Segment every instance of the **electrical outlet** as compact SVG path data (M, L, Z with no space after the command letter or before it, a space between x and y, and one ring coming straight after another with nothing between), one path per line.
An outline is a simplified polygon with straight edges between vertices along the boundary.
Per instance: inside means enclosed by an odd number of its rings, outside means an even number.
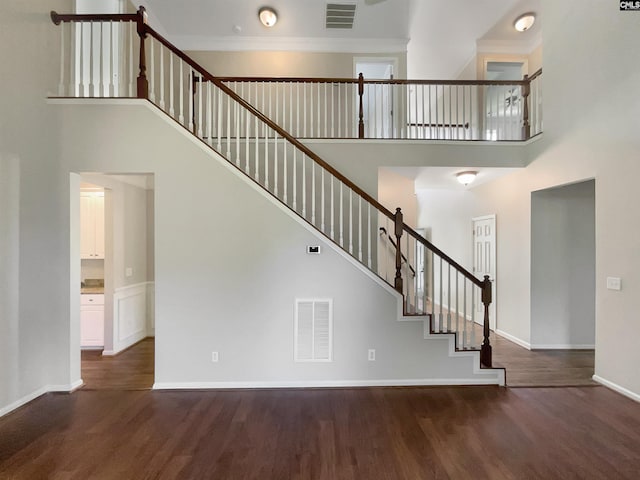
M376 357L376 353L375 349L369 349L368 352L368 361L375 361Z
M215 363L219 361L219 353L217 351L213 351L211 356L211 360L214 364Z
M606 281L607 287L607 289L612 290L620 291L621 289L621 278L617 277L607 277Z

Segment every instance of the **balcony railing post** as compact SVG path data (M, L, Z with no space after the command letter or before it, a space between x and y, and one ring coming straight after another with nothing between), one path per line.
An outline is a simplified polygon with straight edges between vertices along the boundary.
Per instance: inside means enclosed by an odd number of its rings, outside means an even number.
M139 67L139 74L137 78L137 98L141 98L148 99L148 92L149 88L148 81L146 74L146 61L144 41L147 35L146 30L146 13L144 7L141 5L137 13L137 33L140 38Z
M527 82L523 85L523 90L522 94L523 98L523 119L522 134L523 140L528 140L530 137L529 109L530 82L528 75L524 75L523 81Z
M358 133L359 138L362 139L364 138L364 114L363 105L364 83L364 78L362 73L360 73L358 79L359 110Z
M403 292L403 282L401 269L402 267L401 238L403 233L403 215L400 208L397 208L395 214L394 231L396 239L396 260L396 272L395 277L394 286L397 291L402 294Z
M485 275L483 284L481 297L484 308L483 335L483 341L481 346L480 357L481 364L487 367L492 367L492 348L490 344L490 340L489 307L492 301L492 284L488 275Z

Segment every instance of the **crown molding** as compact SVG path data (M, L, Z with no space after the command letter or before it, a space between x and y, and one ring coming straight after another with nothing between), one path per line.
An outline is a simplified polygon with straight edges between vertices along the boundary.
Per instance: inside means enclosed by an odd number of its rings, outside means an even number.
M360 38L356 39L344 38L290 37L249 37L227 36L217 37L182 35L173 35L169 38L178 48L188 51L283 51L316 52L361 53L392 53L405 52L407 47L408 39L398 39Z

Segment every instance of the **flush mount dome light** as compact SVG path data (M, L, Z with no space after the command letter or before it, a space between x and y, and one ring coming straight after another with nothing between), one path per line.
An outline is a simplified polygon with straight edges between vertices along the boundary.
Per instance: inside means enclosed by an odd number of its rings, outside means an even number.
M514 28L519 32L523 32L531 28L535 22L536 16L534 12L529 12L519 16L514 23Z
M476 171L466 171L458 173L456 175L457 180L462 184L466 186L474 181L476 177L478 172Z
M276 24L277 20L277 13L273 8L269 7L261 7L258 13L259 18L262 24L267 27L272 27Z

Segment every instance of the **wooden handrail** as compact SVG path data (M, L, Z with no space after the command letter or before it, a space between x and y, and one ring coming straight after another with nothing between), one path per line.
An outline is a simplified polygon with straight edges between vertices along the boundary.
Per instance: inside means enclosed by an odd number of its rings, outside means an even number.
M499 80L424 80L402 79L366 79L362 80L364 84L415 85L454 85L467 86L471 85L488 86L520 86L529 82L525 80L515 80L511 81ZM252 82L275 83L340 83L357 85L360 82L358 78L289 77L258 77L244 76L240 77L228 76L218 76L217 79L224 82Z
M233 78L231 77L215 77L190 57L176 47L147 24L143 23L141 27L143 34L149 34L189 65L207 80L210 81L252 114L262 121L349 188L360 196L388 218L395 222L396 235L405 231L428 249L439 256L481 289L484 283L442 251L403 222L401 212L393 213L316 154L294 137L246 101L224 84L223 78ZM51 17L54 24L58 25L62 22L83 21L138 21L140 13L132 14L59 14L52 10ZM494 85L505 84L512 85L525 83L524 81L516 82L499 82L449 81L443 84L487 84ZM411 80L388 80L392 83L411 83ZM415 83L435 84L439 81L423 80ZM398 260L401 264L401 255ZM241 78L253 78L251 77L237 77Z
M415 239L448 263L476 285L481 288L483 287L484 283L474 275L459 264L445 253L423 237L405 223L404 226L404 230Z
M62 22L80 22L103 21L128 21L133 22L138 20L138 13L132 14L59 14L52 10L50 14L52 20L55 25L58 25Z
M161 35L148 25L145 25L147 34L148 33L179 57L207 80L211 82L240 105L275 131L323 168L334 176L350 189L356 193L390 219L394 219L394 214L363 190L334 168L294 137L233 91L218 78L214 76L192 59L177 48Z
M528 84L542 74L542 68L538 69L538 70L528 77Z

